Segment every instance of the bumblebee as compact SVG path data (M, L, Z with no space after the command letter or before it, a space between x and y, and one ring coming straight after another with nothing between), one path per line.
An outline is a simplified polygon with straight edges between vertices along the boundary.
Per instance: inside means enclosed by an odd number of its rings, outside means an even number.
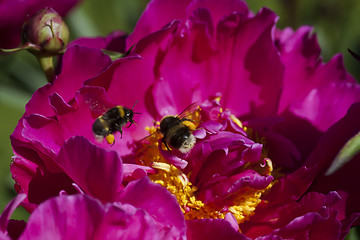
M134 114L133 110L122 106L116 106L111 108L102 115L98 117L95 121L92 126L92 130L96 138L101 141L105 138L108 144L115 145L115 138L113 133L120 132L122 138L123 133L122 129L129 121L130 123L129 127L135 122L133 119Z
M196 137L195 139L194 135L190 132L196 128L192 121L188 119L184 118L180 118L176 116L169 115L162 118L160 122L160 131L163 135L162 141L168 150L170 151L169 146L174 149L178 150L182 153L188 153L192 149L196 142Z

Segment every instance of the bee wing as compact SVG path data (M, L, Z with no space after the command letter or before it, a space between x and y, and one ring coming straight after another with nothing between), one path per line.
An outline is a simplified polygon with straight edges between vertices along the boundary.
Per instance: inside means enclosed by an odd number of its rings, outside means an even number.
M191 115L198 110L198 102L194 102L192 103L185 108L182 112L177 115L177 117L181 119L186 118Z
M88 86L90 87L85 87L80 90L81 97L84 102L89 108L93 117L96 118L105 113L105 112L111 108L116 106L116 104L112 103L108 98L104 89L99 87L92 87Z

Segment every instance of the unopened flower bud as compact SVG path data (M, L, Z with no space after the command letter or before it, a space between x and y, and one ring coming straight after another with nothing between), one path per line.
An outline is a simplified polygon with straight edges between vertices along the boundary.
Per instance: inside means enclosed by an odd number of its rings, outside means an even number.
M51 8L46 8L39 11L28 20L28 21L24 23L22 33L24 43L31 43L39 47L40 53L49 54L49 55L56 54L63 50L68 42L69 38L69 30L67 26L60 15L56 11Z

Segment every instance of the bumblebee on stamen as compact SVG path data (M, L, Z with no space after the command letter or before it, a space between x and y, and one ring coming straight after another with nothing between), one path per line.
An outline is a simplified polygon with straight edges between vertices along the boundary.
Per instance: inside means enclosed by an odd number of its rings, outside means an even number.
M186 154L193 148L196 142L196 139L192 133L196 128L195 123L194 125L193 120L179 117L182 113L186 111L190 107L195 104L192 104L186 108L183 112L176 116L170 115L164 116L160 122L160 131L163 135L162 141L167 149L170 151L170 147L178 150L182 153Z

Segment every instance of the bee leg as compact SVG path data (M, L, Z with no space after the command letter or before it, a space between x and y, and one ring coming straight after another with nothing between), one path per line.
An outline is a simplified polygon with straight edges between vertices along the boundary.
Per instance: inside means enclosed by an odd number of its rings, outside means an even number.
M123 132L121 127L119 130L121 136L121 140L122 138Z
M162 141L169 152L171 153L171 151L167 143L166 142L165 140L164 142L164 138Z
M196 122L194 120L185 118L183 118L179 120L182 122L185 121Z
M193 123L201 123L202 121L193 120L193 119L182 118L181 120L182 121L180 122L189 121Z

